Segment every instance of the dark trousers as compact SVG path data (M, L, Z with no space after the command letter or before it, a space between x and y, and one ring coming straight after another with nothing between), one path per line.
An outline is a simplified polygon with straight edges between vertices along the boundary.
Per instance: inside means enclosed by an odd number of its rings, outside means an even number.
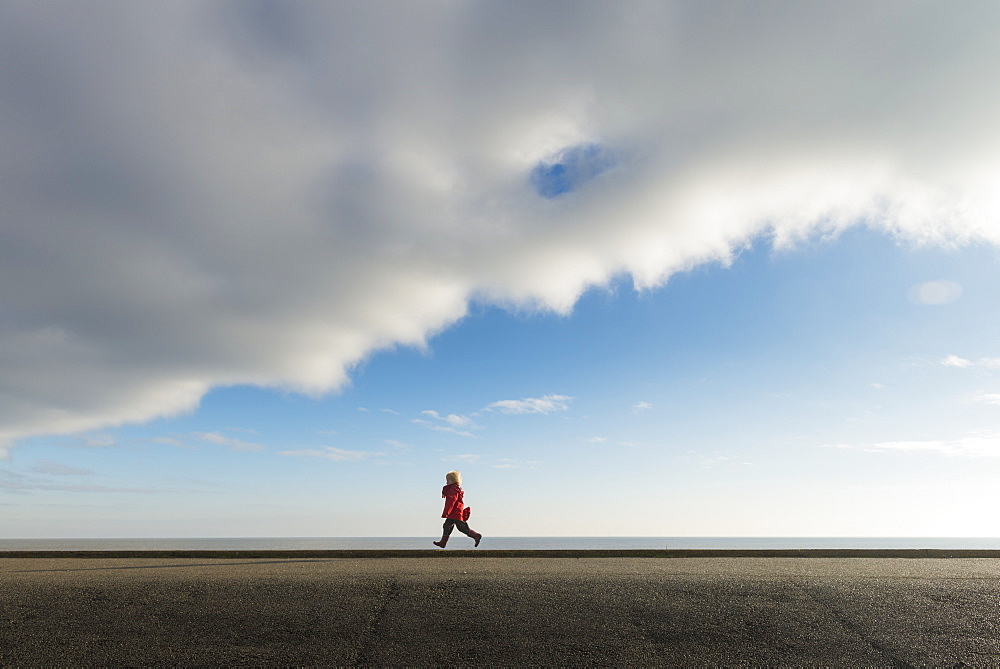
M450 518L445 520L443 527L443 536L447 537L451 535L453 528L457 527L460 532L470 537L474 537L474 534L466 521L453 519Z

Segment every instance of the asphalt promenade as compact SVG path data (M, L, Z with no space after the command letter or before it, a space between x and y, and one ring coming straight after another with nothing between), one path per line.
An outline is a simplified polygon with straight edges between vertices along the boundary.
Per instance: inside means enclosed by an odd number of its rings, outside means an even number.
M746 665L867 666L1000 666L1000 556L927 557L904 552L874 557L855 551L844 556L735 556L722 550L699 556L640 557L623 551L600 555L531 556L515 552L409 551L407 556L288 552L254 553L0 555L0 666L425 666L430 665L639 666Z

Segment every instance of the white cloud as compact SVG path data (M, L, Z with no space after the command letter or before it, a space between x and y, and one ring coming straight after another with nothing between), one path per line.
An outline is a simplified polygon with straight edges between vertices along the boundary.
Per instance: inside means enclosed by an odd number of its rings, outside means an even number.
M845 448L875 452L930 452L952 457L985 458L1000 457L1000 433L989 431L977 431L961 437L946 439L912 440L891 441L858 445L838 444L836 448Z
M494 409L503 413L510 414L545 414L569 410L569 404L574 398L569 396L561 395L547 395L540 398L525 398L518 400L503 400L494 402L487 406L486 410Z
M318 394L341 387L353 366L381 348L418 345L465 315L469 298L567 312L585 289L626 273L640 286L659 285L677 271L720 259L760 237L785 245L862 223L913 243L999 242L1000 89L990 85L1000 49L995 33L1000 4L976 2L956 11L946 3L744 5L579 3L569 12L548 3L275 3L204 3L80 2L0 3L0 203L0 454L22 436L88 431L193 410L212 387L245 384ZM540 194L530 179L537 165L570 160L574 192Z
M937 306L949 303L958 299L962 293L962 287L955 281L937 280L922 283L912 287L908 294L911 301L918 304Z
M467 431L460 430L447 426L443 426L418 419L414 419L412 422L436 431L451 433L460 436L471 438L478 438L477 435Z
M651 409L653 405L645 401L641 401L632 406L632 413L637 415Z
M1000 405L1000 393L990 393L982 392L975 396L974 401L976 402L989 404Z
M199 432L192 435L211 444L227 447L232 451L251 452L264 450L264 445L257 443L247 442L242 440L226 436L218 432Z
M445 416L439 415L436 411L430 410L423 410L421 414L430 416L435 419L442 421L454 427L466 427L475 425L471 418L454 414L449 414Z
M457 428L483 429L473 422L471 418L454 414L443 416L432 410L423 410L421 415L427 415L439 422L437 423L420 419L413 419L412 422L423 426L433 430L447 432L466 437L476 438L477 436L467 430L461 430Z
M960 368L980 368L988 370L1000 370L1000 358L990 357L985 357L974 360L967 359L954 355L949 355L941 361L941 365Z
M276 453L284 456L318 458L331 460L338 462L357 462L372 457L380 457L386 454L379 452L353 451L326 446L321 448L315 449L283 450Z
M585 441L592 443L602 443L607 441L607 438L599 436L596 436L589 438Z
M496 469L536 469L540 462L535 460L520 461L518 460L507 458L500 458L496 463L490 466Z

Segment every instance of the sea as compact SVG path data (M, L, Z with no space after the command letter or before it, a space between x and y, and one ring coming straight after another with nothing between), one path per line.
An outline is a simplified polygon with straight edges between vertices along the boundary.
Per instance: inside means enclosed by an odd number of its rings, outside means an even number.
M1000 538L908 537L497 537L485 536L480 546L484 549L503 550L674 549L1000 549ZM283 537L216 538L154 538L0 539L0 551L22 551L33 550L56 551L187 550L377 550L382 549L405 550L431 549L433 536L420 537L313 537L305 538ZM448 547L471 548L471 541L456 533Z

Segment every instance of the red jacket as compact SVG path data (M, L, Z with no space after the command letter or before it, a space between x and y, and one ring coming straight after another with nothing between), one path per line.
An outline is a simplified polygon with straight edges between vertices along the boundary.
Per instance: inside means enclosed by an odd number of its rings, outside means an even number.
M463 520L463 514L464 504L463 500L464 492L459 485L452 483L443 487L442 492L442 497L446 500L441 517L457 520Z

